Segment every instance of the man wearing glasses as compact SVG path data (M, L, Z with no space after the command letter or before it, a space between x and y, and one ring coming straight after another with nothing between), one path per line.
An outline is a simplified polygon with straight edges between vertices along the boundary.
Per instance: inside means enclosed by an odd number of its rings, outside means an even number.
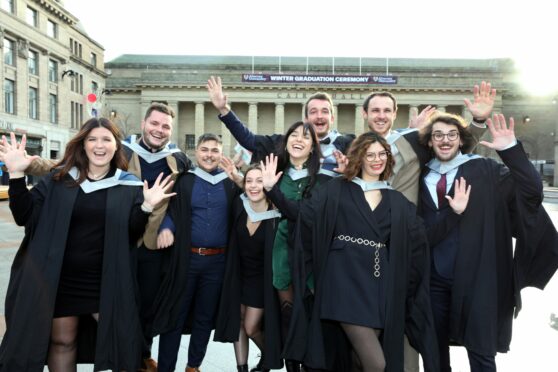
M395 162L392 175L389 180L392 187L403 194L407 199L416 205L418 200L419 190L419 180L421 172L424 166L431 158L431 153L427 147L420 144L418 130L434 112L435 108L428 106L413 121L414 128L396 131L392 129L397 113L397 101L393 94L386 92L373 92L363 102L363 116L370 130L375 132L385 138L390 145ZM473 102L465 98L464 103L473 116L473 122L471 127L477 139L484 133L486 127L484 123L491 114L496 96L496 90L492 88L490 83L483 82L479 85L475 85L473 91ZM405 372L419 372L419 360L418 355L405 338Z
M514 306L518 312L521 303L519 290L526 286L534 286L542 289L558 267L558 235L542 206L542 183L538 174L514 136L514 121L511 117L508 126L503 115L495 115L494 120L488 119L487 125L492 136L492 142L480 141L481 144L497 151L504 164L476 155L467 154L475 142L463 119L459 116L443 113L432 116L420 135L420 143L431 148L435 156L428 164L422 176L419 206L419 213L427 226L443 224L448 232L445 238L431 245L431 272L430 289L432 306L439 347L441 372L450 372L449 341L466 347L472 372L496 371L495 354L509 350ZM447 196L452 197L459 180L466 180L471 190L467 209L460 216L454 213L448 203ZM513 254L512 234L518 240Z

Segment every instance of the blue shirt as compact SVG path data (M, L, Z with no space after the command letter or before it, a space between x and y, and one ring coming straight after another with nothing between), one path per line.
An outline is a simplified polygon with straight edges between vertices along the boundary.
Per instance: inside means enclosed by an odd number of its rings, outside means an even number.
M227 198L224 181L214 185L196 176L194 182L192 193L191 206L191 246L207 248L226 247L228 240L228 222L229 218ZM174 234L176 227L172 219L167 213L160 227L159 231L166 228L170 229ZM220 170L215 170L212 175L218 174Z

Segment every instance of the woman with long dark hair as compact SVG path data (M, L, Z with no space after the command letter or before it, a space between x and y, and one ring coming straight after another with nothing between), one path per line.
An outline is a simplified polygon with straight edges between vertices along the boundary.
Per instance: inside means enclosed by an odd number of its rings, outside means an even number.
M141 357L142 338L135 295L133 256L136 241L143 231L150 212L162 200L173 195L165 192L173 185L169 178L161 181L161 175L151 189L130 174L126 173L127 163L122 150L120 130L111 122L103 118L91 118L68 143L64 156L55 169L30 191L25 186L23 172L34 158L25 154L25 136L19 144L11 133L11 144L3 135L2 144L6 150L5 162L10 172L10 207L16 224L25 226L25 236L13 264L6 301L7 330L0 347L0 371L42 371L46 363L52 371L76 371L76 363L94 363L96 370L137 370Z

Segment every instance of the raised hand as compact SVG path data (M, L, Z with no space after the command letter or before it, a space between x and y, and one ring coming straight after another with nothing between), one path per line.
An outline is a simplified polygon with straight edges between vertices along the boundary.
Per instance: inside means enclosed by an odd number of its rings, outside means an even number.
M436 107L434 107L430 105L427 105L417 116L414 112L413 115L410 120L409 127L412 128L421 129L425 126L428 121L428 120L436 111Z
M496 89L491 88L491 83L489 82L482 81L480 86L475 84L473 91L473 102L466 98L465 97L464 102L468 109L472 114L474 119L485 120L489 118L491 114L493 109L496 96Z
M1 143L2 145L2 159L11 175L15 178L23 176L23 173L34 159L40 158L37 156L28 156L25 150L26 144L26 137L24 134L22 137L21 143L17 143L15 135L12 131L10 134L10 143L3 134Z
M167 248L172 245L174 244L174 235L173 233L170 229L166 228L162 230L158 233L157 240L157 249L162 249Z
M263 185L265 190L270 191L273 187L279 180L283 172L282 171L276 174L277 168L278 158L272 153L266 157L266 162L260 161L260 165L262 169Z
M224 94L222 87L222 82L220 77L216 78L212 76L208 80L207 87L210 99L215 108L223 115L225 115L230 111L230 107L228 104L228 98L226 94Z
M454 194L453 198L448 195L445 196L450 206L456 214L461 214L466 209L468 202L471 189L471 185L467 186L465 180L462 176L459 180L455 178L454 190Z
M235 182L241 189L243 186L243 177L238 171L233 160L223 155L221 159L220 166L225 172L232 181Z
M174 183L171 179L171 175L167 176L162 182L163 173L160 173L156 180L154 184L150 189L148 186L147 181L144 181L143 192L144 200L144 204L148 209L152 209L156 206L163 200L171 197L177 194L173 192L167 193L172 187Z
M344 173L345 170L348 164L348 158L342 152L338 150L334 150L333 155L336 161L337 165L337 167L333 169L335 172L340 173Z
M488 119L486 123L488 127L492 137L492 142L484 141L479 141L480 144L495 150L500 151L504 149L516 141L516 138L514 132L514 119L510 116L509 123L509 127L507 126L505 117L501 114L496 114L493 119Z

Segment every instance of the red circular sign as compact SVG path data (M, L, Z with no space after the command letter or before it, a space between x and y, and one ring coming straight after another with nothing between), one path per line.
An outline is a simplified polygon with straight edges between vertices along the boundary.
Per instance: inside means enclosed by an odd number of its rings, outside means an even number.
M88 94L87 98L88 102L94 103L95 101L96 103L97 98L95 94L93 93L89 93L91 94Z

